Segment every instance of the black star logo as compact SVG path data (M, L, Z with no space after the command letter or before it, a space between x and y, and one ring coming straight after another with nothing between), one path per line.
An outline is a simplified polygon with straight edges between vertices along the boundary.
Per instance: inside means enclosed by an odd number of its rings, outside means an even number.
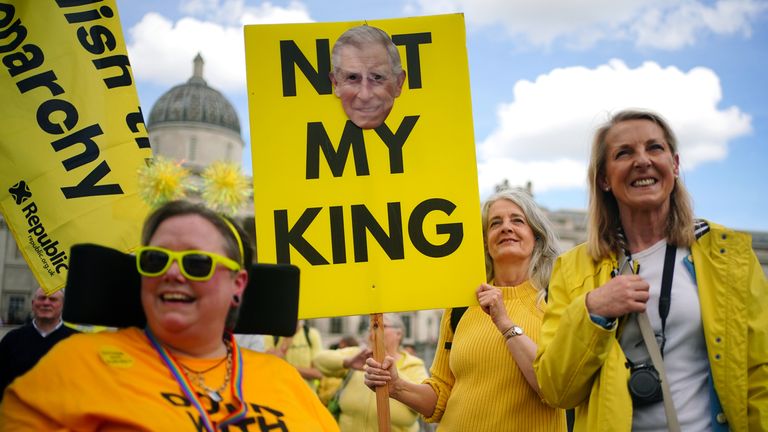
M32 196L32 194L26 182L22 180L10 188L9 191L15 200L16 206L22 203Z

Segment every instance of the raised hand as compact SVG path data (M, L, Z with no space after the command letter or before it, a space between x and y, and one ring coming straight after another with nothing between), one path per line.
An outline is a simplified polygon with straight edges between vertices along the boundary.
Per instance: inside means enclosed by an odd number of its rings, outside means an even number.
M477 299L483 311L489 315L498 329L502 332L512 327L514 323L509 316L504 305L502 293L500 289L483 282L476 290Z
M364 370L365 363L366 359L372 355L372 349L366 348L359 351L355 356L348 358L344 359L343 364L344 368L359 370Z
M599 315L608 318L616 318L632 312L644 312L646 308L646 304L649 298L649 284L638 275L619 275L591 292L586 296L586 305L589 313Z

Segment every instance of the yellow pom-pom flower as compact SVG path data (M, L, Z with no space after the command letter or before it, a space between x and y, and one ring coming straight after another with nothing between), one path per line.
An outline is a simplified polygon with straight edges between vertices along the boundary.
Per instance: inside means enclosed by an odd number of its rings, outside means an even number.
M181 166L181 164L158 156L154 158L146 165L139 168L138 177L138 190L141 197L151 208L155 208L169 201L182 199L186 197L187 193L187 178L189 175L189 171Z
M250 183L235 164L221 161L217 161L206 168L202 175L203 183L201 196L208 207L222 214L231 216L237 213L247 202L252 190Z

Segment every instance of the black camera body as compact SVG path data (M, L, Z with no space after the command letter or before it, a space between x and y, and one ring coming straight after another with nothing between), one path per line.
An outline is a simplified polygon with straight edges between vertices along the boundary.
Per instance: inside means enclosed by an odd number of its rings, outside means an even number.
M630 368L630 377L628 381L628 388L633 401L633 405L637 407L650 405L659 402L663 400L663 396L661 380L658 372L652 363L648 362L644 362L639 364L632 364Z

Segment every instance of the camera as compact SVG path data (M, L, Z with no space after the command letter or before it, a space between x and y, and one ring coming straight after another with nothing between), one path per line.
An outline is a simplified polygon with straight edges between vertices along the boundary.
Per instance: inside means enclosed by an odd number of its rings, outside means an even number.
M630 376L628 382L629 391L633 401L633 405L637 407L653 404L663 400L663 396L660 376L653 364L649 362L645 362L638 364L627 363L630 368Z

